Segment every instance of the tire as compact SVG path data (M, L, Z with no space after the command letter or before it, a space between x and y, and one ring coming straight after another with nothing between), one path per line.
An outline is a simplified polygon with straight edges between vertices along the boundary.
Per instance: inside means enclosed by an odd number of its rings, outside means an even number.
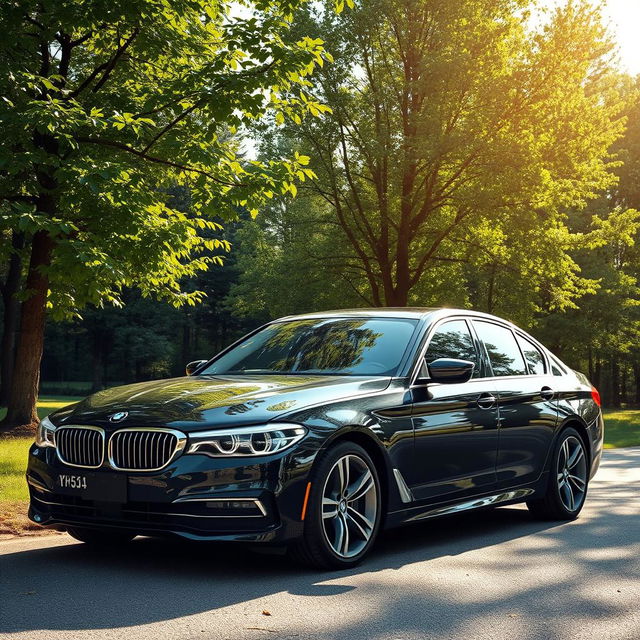
M136 534L127 532L113 531L75 527L69 527L66 532L76 540L80 541L92 546L111 547L123 545L132 541L136 536Z
M289 547L289 555L297 562L319 569L345 569L355 566L363 560L372 547L379 532L382 514L382 498L378 472L371 458L363 448L352 442L342 442L328 450L316 464L310 477L311 485L305 517L303 536ZM345 469L348 469L349 480L345 483ZM350 495L356 497L349 500Z
M530 499L526 504L533 515L541 519L567 521L576 519L583 507L586 497L589 479L589 462L585 443L578 431L571 427L567 427L560 434L555 445L549 469L549 475L545 493L539 498Z

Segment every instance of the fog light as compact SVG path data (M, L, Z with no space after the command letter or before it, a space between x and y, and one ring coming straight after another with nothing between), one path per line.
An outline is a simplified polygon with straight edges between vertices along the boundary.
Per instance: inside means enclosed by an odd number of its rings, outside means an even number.
M40 522L42 521L42 517L38 514L35 514L33 518L35 522Z
M207 508L220 509L235 509L242 510L249 509L249 510L257 508L256 503L252 501L233 501L208 501L205 503Z
M191 501L181 501L181 506L189 503L192 505L199 504L201 510L203 507L210 512L215 512L215 516L226 517L231 517L235 516L242 517L263 517L267 515L267 511L260 500L247 498L245 499L223 499L199 500L195 503Z

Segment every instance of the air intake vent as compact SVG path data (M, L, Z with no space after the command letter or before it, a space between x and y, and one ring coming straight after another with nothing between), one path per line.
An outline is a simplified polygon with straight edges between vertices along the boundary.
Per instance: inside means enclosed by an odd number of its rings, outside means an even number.
M55 430L55 440L58 457L63 463L73 466L89 468L96 468L102 465L104 452L104 431L98 427L84 426L63 426Z
M166 466L184 446L186 440L183 434L172 430L150 429L137 429L133 428L117 431L111 437L109 443L109 457L111 466L116 469L131 471L149 471L158 470Z

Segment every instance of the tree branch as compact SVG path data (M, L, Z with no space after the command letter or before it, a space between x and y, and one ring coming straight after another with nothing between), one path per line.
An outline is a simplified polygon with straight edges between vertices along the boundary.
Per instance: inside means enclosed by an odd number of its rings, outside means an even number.
M120 46L111 60L108 64L101 78L95 86L93 87L92 92L96 93L105 83L122 55L141 31L136 26L127 40Z
M199 107L203 103L203 99L195 103L190 107L186 109L161 129L149 142L142 151L142 153L146 153L160 138Z
M132 154L150 162L173 167L181 170L185 172L196 173L207 177L215 182L227 186L234 187L247 186L239 182L231 182L220 179L209 172L205 170L192 167L151 155L122 143L102 138L98 138L76 137L76 140L81 143L93 144L110 147Z
M122 45L119 45L116 51L110 60L97 66L86 79L82 82L78 88L69 94L68 98L72 99L76 97L83 91L102 73L102 76L92 90L95 93L101 88L108 79L111 73L115 67L119 59L140 32L140 28L136 27Z
M25 20L29 23L37 27L42 30L46 29L45 28L44 25L35 19L28 15L24 15Z

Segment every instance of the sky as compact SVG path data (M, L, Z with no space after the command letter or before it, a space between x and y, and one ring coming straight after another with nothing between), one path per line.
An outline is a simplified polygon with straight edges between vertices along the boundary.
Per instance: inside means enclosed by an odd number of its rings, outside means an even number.
M632 74L640 74L640 0L608 0L608 5L605 12L611 23L611 28L616 35L619 46L622 65Z
M611 31L618 44L621 65L624 70L634 75L640 74L640 0L607 0L603 14L605 19L609 22ZM542 0L541 4L552 6L557 4L562 0Z

